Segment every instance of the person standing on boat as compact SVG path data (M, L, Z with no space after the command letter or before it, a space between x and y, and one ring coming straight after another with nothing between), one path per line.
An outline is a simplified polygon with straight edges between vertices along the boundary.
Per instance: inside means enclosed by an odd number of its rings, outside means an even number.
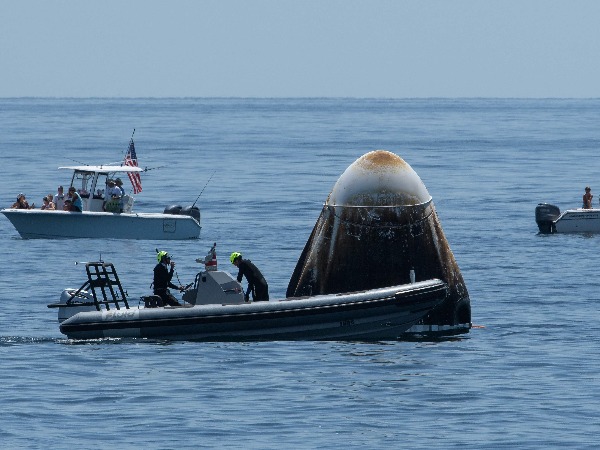
M104 211L116 213L117 212L122 212L121 203L122 189L117 186L115 180L109 179L107 182L106 196L106 200L104 204Z
M110 179L107 182L107 186L106 193L107 201L114 199L116 200L121 198L122 194L122 190L117 186L114 180Z
M121 198L125 195L125 191L123 187L123 183L121 179L120 178L116 178L114 181L115 185L116 186L114 187L120 191L119 198Z
M249 260L243 259L242 254L238 252L233 252L230 257L231 263L240 269L237 276L237 281L241 282L243 277L245 276L248 283L248 289L245 295L245 300L249 301L249 292L252 291L253 301L269 301L268 285L260 270Z
M115 188L119 190L120 191L119 198L119 208L120 212L123 212L124 206L124 201L125 191L123 187L123 183L121 179L116 177L115 182Z
M585 209L591 209L592 207L592 200L593 196L591 193L591 189L588 185L585 189L585 193L583 196L583 206L581 206Z
M71 204L70 211L75 212L82 212L83 205L82 204L82 200L79 194L76 190L74 186L69 187L69 195L71 202Z
M55 208L58 210L63 210L64 208L65 197L64 192L63 186L62 185L58 187L58 191L56 195L54 196L54 200Z
M153 292L161 298L164 305L177 306L181 306L174 296L170 293L169 288L177 289L181 291L183 290L183 286L177 286L171 282L174 272L175 263L170 257L166 251L160 251L157 255L158 264L154 268Z

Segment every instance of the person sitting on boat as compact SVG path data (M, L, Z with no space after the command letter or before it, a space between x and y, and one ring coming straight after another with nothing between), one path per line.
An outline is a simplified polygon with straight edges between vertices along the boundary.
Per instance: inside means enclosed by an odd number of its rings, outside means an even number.
M241 282L243 277L245 276L248 283L248 289L245 295L245 301L249 301L249 293L252 291L253 301L269 301L268 285L260 270L249 260L243 259L242 254L238 252L233 252L230 257L231 263L240 269L237 276L237 281Z
M49 203L50 208L52 209L56 209L56 204L54 202L54 197L52 193L49 193L47 196Z
M11 206L11 209L32 209L36 206L33 204L30 206L26 200L26 198L25 194L21 193L18 194L16 202Z
M71 201L70 209L69 210L73 212L82 212L83 205L82 200L79 194L76 190L74 186L69 187L69 198Z
M585 193L583 196L583 204L582 208L587 209L591 209L592 207L592 200L593 196L591 193L591 189L588 185L585 189Z
M54 200L55 206L57 210L63 210L64 208L64 204L66 196L65 197L63 186L61 185L62 186L58 186L58 190L56 195L54 195Z
M181 306L174 296L170 293L169 288L183 290L183 286L177 286L171 282L174 272L175 262L171 260L169 254L165 251L159 251L157 255L158 264L154 268L153 292L161 298L163 304L159 306L167 305L174 306Z
M45 210L54 210L55 208L54 202L50 201L51 196L47 196L43 198L43 204L40 209Z

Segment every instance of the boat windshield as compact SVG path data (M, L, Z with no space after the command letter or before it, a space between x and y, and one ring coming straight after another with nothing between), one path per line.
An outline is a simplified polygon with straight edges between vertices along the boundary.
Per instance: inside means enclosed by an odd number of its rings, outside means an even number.
M94 176L94 172L75 171L72 179L71 186L74 186L82 197L89 197L90 189L93 189L92 183Z
M72 178L71 185L75 187L82 198L89 198L91 193L94 198L103 198L106 187L106 184L109 177L108 173L84 171L80 170L75 170Z

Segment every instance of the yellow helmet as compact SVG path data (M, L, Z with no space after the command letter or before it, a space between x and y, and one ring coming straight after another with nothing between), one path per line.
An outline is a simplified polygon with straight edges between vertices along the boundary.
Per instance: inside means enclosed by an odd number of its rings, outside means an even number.
M230 257L230 262L233 264L235 260L242 257L242 254L238 252L233 252Z
M161 262L164 257L168 257L168 253L165 251L161 251L157 253L157 259L159 263Z

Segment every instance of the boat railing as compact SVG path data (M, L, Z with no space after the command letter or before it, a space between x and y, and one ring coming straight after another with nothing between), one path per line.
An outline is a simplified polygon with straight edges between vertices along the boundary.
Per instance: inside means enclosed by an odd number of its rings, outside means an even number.
M126 295L121 284L115 268L112 263L98 262L89 262L85 263L87 279L80 288L72 292L66 303L48 305L49 307L82 306L95 306L96 310L101 311L103 304L106 310L111 310L111 305L119 311L122 307L129 309L130 307L127 301ZM79 302L72 301L76 298L89 298L91 292L91 298L89 302ZM85 296L83 291L85 291L89 294Z

